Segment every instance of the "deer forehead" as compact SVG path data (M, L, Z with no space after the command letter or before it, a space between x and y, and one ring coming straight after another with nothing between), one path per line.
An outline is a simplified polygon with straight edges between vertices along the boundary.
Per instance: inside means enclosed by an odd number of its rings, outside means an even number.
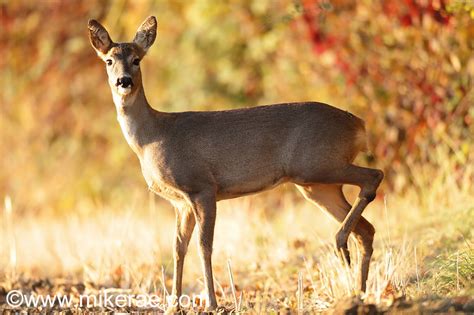
M107 56L123 60L129 60L132 58L139 58L141 59L144 55L144 53L142 49L135 44L133 43L121 43L117 44L108 51Z

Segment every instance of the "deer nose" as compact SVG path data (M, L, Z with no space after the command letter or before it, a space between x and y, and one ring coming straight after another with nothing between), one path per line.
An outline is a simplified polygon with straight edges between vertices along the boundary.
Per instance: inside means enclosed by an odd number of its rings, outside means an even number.
M117 79L116 86L122 86L124 88L131 87L133 84L132 79L129 77L122 77Z

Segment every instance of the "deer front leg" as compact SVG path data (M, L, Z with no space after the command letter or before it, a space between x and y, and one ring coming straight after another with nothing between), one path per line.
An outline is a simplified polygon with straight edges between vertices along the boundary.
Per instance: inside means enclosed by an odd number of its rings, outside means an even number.
M195 224L195 218L193 213L191 209L187 207L180 206L175 208L176 214L176 230L174 246L174 268L173 281L172 296L179 300L182 293L182 286L183 268L185 256L187 252L189 242L192 235Z
M216 201L214 193L206 192L192 195L191 200L198 228L198 250L202 265L203 270L205 287L208 300L207 305L207 310L215 310L217 307L217 302L214 288L213 279L212 263L211 261L213 242L214 231L216 216Z

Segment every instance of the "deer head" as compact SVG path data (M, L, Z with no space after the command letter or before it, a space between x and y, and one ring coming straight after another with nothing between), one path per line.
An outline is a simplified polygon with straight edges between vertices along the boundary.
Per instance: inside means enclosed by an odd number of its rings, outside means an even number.
M95 20L89 20L88 25L90 42L100 58L106 63L106 69L108 77L108 82L112 91L114 98L119 97L124 105L130 102L123 102L123 100L135 94L137 90L141 88L142 82L140 67L140 62L155 40L157 31L157 22L155 16L150 16L140 25L132 42L122 43L117 43L113 42L105 28L100 23Z

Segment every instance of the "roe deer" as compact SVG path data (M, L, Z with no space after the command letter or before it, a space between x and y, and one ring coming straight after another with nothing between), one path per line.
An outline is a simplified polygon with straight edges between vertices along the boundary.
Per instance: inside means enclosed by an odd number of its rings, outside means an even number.
M284 182L294 183L306 199L328 212L342 224L336 235L336 245L343 259L350 263L347 241L350 233L354 233L362 251L362 260L360 274L360 289L365 292L375 230L373 226L361 215L366 206L375 198L377 189L383 178L383 171L356 166L352 163L358 153L366 149L366 135L363 121L350 113L322 103L310 102L279 104L232 110L165 113L155 110L149 105L143 89L140 62L156 38L157 20L151 15L141 24L132 42L124 43L114 43L105 28L95 20L90 20L88 24L90 42L98 55L105 63L118 121L128 143L139 159L143 175L150 190L170 201L176 210L176 233L174 247L174 270L172 294L175 298L181 296L183 264L189 242L196 222L198 229L198 249L203 268L208 310L216 309L217 305L214 286L211 260L216 214L216 201L233 198L268 190ZM342 191L343 184L360 186L360 192L353 206L347 202Z

